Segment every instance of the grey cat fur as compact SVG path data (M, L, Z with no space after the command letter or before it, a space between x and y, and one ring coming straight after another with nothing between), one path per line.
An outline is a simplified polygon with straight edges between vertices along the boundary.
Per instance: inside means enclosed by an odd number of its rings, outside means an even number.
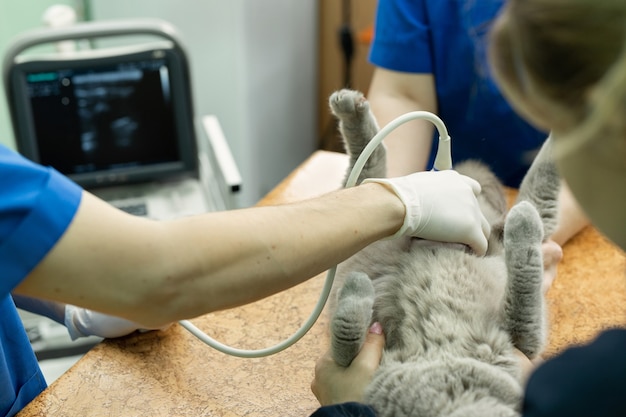
M380 366L365 393L365 400L382 417L461 417L518 416L523 392L523 382L514 347L533 358L542 352L546 337L546 310L542 292L543 266L541 247L543 237L550 235L556 226L559 178L550 157L550 140L547 140L521 185L518 200L508 213L503 187L495 176L480 162L468 162L457 165L456 170L477 180L482 186L479 203L492 228L487 255L480 258L463 245L441 243L412 238L379 241L369 246L338 266L334 294L329 303L332 357L341 365L348 365L361 348L370 324L375 321L381 322L386 336L386 345ZM357 91L341 90L330 96L330 107L336 117L351 161L348 174L362 150L379 129L364 96ZM368 177L385 177L385 147L378 146L364 168L357 182Z

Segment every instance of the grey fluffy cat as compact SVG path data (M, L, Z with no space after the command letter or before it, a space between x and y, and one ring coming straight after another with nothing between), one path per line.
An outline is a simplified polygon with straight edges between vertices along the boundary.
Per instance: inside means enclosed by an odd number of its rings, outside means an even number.
M462 244L447 244L411 238L381 241L371 245L338 266L336 278L336 291L329 304L331 315L331 348L335 361L347 366L360 349L371 322L377 321L382 324L386 337L386 345L380 367L365 392L365 402L373 406L379 416L462 417L518 416L523 392L523 383L514 347L531 357L537 356L544 347L546 332L546 311L542 292L543 268L541 245L544 236L549 236L555 230L559 179L550 157L549 139L535 160L521 186L517 202L507 214L504 189L489 169L477 162L466 162L454 167L457 171L478 180L482 187L479 204L492 229L486 256L478 256ZM350 90L341 90L330 96L330 107L336 117L351 161L348 173L363 149L379 129L363 94ZM385 148L379 145L364 168L358 182L367 177L385 177Z

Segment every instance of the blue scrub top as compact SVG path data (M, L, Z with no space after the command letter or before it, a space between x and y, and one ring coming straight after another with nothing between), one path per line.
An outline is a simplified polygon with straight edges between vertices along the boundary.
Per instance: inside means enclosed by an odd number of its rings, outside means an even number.
M375 34L370 53L370 61L376 66L400 72L434 74L438 106L438 114L446 125L452 140L453 163L468 159L478 159L488 164L495 173L507 186L518 187L538 149L547 137L547 133L535 129L517 115L502 96L491 76L486 60L487 34L490 26L503 4L503 0L468 1L464 0L379 0L375 25ZM435 133L429 168L434 160L438 135Z
M34 164L0 144L0 416L13 416L45 389L46 384L15 306L10 293L37 265L53 247L68 227L80 203L82 191L77 185L53 169Z

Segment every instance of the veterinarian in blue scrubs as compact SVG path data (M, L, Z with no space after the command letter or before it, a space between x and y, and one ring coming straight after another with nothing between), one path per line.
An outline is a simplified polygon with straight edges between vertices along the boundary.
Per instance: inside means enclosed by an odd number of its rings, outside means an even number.
M503 92L517 112L538 128L551 131L557 164L574 196L593 224L619 247L626 250L626 5L623 0L508 0L502 15L498 19L493 30L489 56L492 69ZM530 376L527 384L522 413L524 417L626 416L626 329L613 329L602 334L590 344L569 349L538 367ZM349 368L340 368L327 355L318 362L312 388L323 407L314 416L376 416L375 409L361 403L364 388L380 360L384 337L379 330L368 334L368 342ZM530 362L523 357L520 365L530 367Z
M154 329L175 321L251 302L293 286L331 267L376 240L394 235L414 235L430 239L465 243L481 254L486 252L489 227L478 206L476 196L481 190L477 182L452 171L432 172L391 179L374 179L368 183L296 204L220 212L165 222L132 216L116 209L83 190L53 169L36 165L0 144L0 416L13 416L45 388L46 384L16 310L16 305L48 316L67 325L72 337L94 334L104 337L120 336L141 328Z
M486 163L507 186L517 188L540 146L547 137L547 131L526 121L515 112L504 98L494 80L486 59L488 29L507 0L378 0L374 36L369 59L376 66L368 93L368 98L379 125L383 126L402 114L417 110L425 110L438 114L446 124L452 138L452 154L455 164L467 159L478 159ZM393 131L385 140L388 160L388 176L404 175L431 167L437 148L437 135L431 124L414 120ZM551 239L561 246L588 223L566 188L562 188L560 210L561 223ZM560 249L551 244L543 246L547 256L556 263L560 260Z

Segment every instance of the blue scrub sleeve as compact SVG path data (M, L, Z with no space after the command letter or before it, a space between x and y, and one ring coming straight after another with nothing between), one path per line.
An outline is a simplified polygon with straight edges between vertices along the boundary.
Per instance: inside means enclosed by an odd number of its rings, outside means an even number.
M370 51L369 59L372 64L387 69L401 72L422 73L433 73L431 31L427 23L426 8L421 0L379 0L377 7L374 29L374 37Z
M2 275L0 282L0 295L5 296L26 277L54 246L66 230L73 218L80 203L82 192L80 187L53 169L44 167L31 162L5 147L0 145L0 268Z

